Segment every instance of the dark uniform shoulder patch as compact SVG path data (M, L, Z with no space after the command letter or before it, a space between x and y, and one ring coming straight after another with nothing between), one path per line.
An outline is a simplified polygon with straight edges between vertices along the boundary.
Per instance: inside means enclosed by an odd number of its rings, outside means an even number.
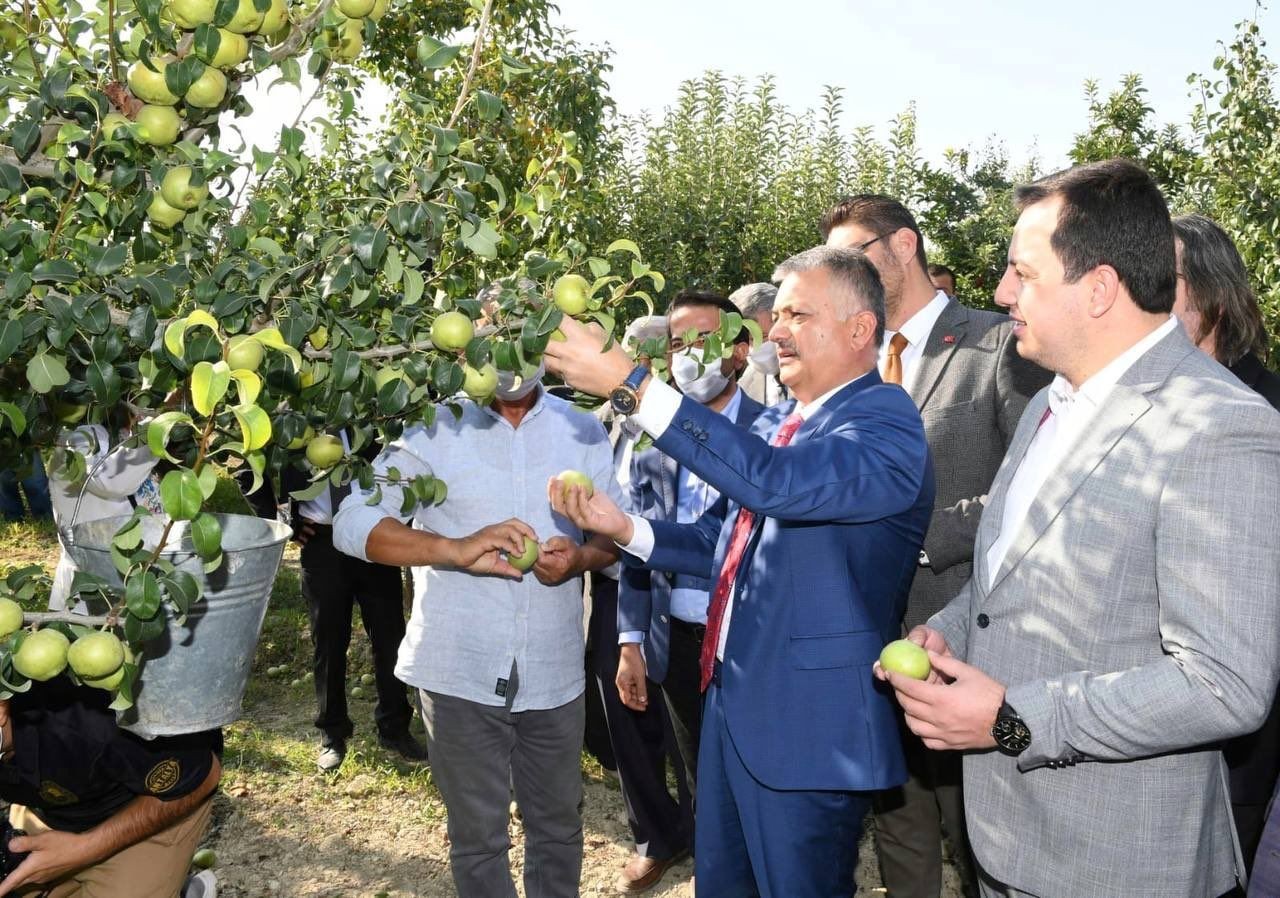
M144 783L148 791L154 794L161 794L170 790L177 784L180 776L180 765L176 759L168 758L159 763L147 774Z
M41 799L49 805L56 806L72 805L78 802L77 796L73 793L52 780L43 780L39 792Z

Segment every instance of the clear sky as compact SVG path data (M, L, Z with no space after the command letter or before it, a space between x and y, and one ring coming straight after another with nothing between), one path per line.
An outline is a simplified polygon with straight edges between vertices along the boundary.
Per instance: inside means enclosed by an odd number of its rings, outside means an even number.
M1128 71L1142 74L1159 121L1184 124L1192 106L1185 78L1192 72L1209 73L1220 42L1230 42L1236 22L1254 16L1253 0L1077 0L1049 3L985 0L782 0L560 0L558 23L575 31L580 41L614 49L611 93L623 114L660 110L673 102L679 83L710 68L751 79L766 72L776 76L780 101L797 110L817 105L823 84L843 86L845 117L849 127L871 123L883 136L885 124L912 100L918 105L918 140L926 158L937 159L947 146L978 146L995 134L1020 161L1035 144L1045 169L1063 163L1072 138L1087 123L1083 81L1096 78L1106 93ZM1280 13L1273 8L1260 13L1264 36L1280 41Z

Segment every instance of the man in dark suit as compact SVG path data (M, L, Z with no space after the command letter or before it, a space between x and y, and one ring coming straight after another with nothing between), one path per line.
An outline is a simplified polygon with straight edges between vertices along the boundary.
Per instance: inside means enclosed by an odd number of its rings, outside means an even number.
M682 835L687 842L692 838L698 743L701 724L702 696L699 686L699 655L705 630L710 585L707 578L623 568L620 584L616 622L621 644L616 691L609 701L618 703L618 717L633 718L662 703L677 747L678 802L672 801L666 787L665 757L661 744L638 760L646 769L636 780L652 794L640 797L627 785L632 766L619 745L619 770L629 803L656 809L645 827L649 832ZM746 429L764 408L740 388L734 375L742 368L750 345L750 335L744 327L734 341L731 355L718 365L699 366L694 358L708 334L721 330L722 316L738 313L733 303L715 293L685 291L675 296L668 310L669 342L667 360L677 386L685 394ZM627 510L648 518L684 523L695 521L719 499L718 491L655 446L632 456L627 484ZM618 885L624 891L636 891L653 886L671 862L650 850L629 862Z
M359 606L362 623L370 639L377 699L374 713L379 744L412 761L427 761L427 748L408 732L413 709L406 698L406 686L394 676L398 649L406 631L401 568L368 562L345 555L333 547L332 517L351 488L330 486L310 500L289 499L294 538L301 544L301 591L307 604L313 648L314 685L318 709L314 725L322 732L317 765L325 773L339 769L346 755L346 742L354 730L347 708L346 673L354 606ZM310 484L305 472L288 465L281 474L281 490L286 494L306 488ZM274 517L274 495L265 487L249 497L258 514ZM380 448L372 443L359 453L369 461L376 457ZM342 445L349 450L345 433Z
M601 335L566 319L561 328L568 338L547 347L548 366L582 391L605 396L655 437L657 446L722 493L718 503L695 524L675 524L625 515L604 496L550 484L552 505L585 528L612 538L627 550L627 563L707 577L714 582L700 674L706 697L699 759L696 876L699 891L711 895L847 898L852 887L858 829L869 805L869 792L900 784L906 778L896 717L890 698L872 680L871 668L885 642L896 636L933 501L933 469L918 412L902 390L881 384L875 358L884 330L884 293L875 269L860 252L819 246L785 261L774 274L781 282L770 338L779 346L781 377L797 400L766 410L748 432L655 379L618 349L603 353Z
M1018 356L1010 318L1004 314L968 309L930 281L923 248L923 237L912 214L898 201L883 195L865 194L844 198L824 215L820 226L828 246L862 247L885 284L886 334L879 361L882 379L903 385L920 411L935 464L938 494L907 605L905 628L915 627L943 608L971 576L973 547L986 495L1029 398L1050 381L1050 373ZM950 838L966 892L977 892L964 825L960 754L930 751L908 730L903 737L910 778L906 784L876 797L876 846L883 881L893 898L940 898L942 883L942 828Z

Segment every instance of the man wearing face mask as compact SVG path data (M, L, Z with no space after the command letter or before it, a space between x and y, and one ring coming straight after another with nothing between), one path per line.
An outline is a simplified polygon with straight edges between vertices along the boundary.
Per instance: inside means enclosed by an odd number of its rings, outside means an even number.
M523 819L525 839L524 894L530 898L569 898L578 894L583 847L581 754L584 727L583 602L582 573L612 565L618 554L607 539L590 540L566 518L552 513L545 500L547 480L568 468L586 473L600 494L620 497L607 436L599 421L541 388L539 376L524 378L505 375L491 405L456 397L459 416L442 409L430 425L411 425L373 463L377 475L398 469L398 483L383 483L376 505L357 491L344 502L334 522L334 544L343 552L369 561L413 567L415 595L394 674L420 691L434 778L447 808L452 875L460 898L515 898L509 863L509 808L512 784ZM508 533L508 555L535 536L541 548L528 577L522 575L495 551L488 566L453 567L433 560L427 549L441 537L462 537L479 531ZM429 473L448 483L448 501L401 513L404 481Z
M738 387L754 400L767 407L789 398L788 390L778 379L780 367L776 344L769 340L765 339L751 349L738 381ZM772 311L778 288L772 284L763 282L743 286L730 294L729 299L743 318L755 320L761 329L762 337L768 334L772 327Z
M624 892L650 888L690 843L702 712L699 659L706 628L710 585L706 578L623 567L619 583L618 622L620 649L616 686L622 703L637 713L664 702L679 754L677 774L679 801L673 801L665 788L665 757L650 752L646 769L628 771L620 752L619 767L625 793L629 780L636 784L628 803L650 807L657 838L643 846L637 838L637 855L628 863L618 884ZM747 429L764 408L736 385L734 375L747 356L750 335L744 327L735 338L732 354L717 365L701 365L704 335L719 330L723 316L737 312L736 306L715 293L681 292L668 309L669 345L668 364L674 383L683 394ZM720 498L717 490L654 446L633 456L630 467L628 510L647 518L682 523L695 521Z

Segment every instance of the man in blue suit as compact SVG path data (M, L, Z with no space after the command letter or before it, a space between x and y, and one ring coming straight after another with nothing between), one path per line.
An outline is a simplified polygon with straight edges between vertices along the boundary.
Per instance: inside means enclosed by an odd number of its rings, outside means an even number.
M583 528L611 537L626 550L628 564L707 576L714 582L702 668L707 691L699 762L696 877L699 891L706 895L847 898L852 888L858 831L873 791L901 784L906 775L892 700L872 677L871 668L885 642L896 635L934 499L932 467L919 413L904 390L881 382L875 362L884 327L884 292L877 272L860 251L819 246L786 260L774 274L781 284L770 337L779 347L781 378L796 400L765 411L748 433L650 377L619 350L602 351L601 335L566 319L561 328L568 338L547 348L548 367L578 389L604 396L656 438L656 445L722 493L719 502L695 524L674 524L625 515L605 497L551 483L551 503Z

